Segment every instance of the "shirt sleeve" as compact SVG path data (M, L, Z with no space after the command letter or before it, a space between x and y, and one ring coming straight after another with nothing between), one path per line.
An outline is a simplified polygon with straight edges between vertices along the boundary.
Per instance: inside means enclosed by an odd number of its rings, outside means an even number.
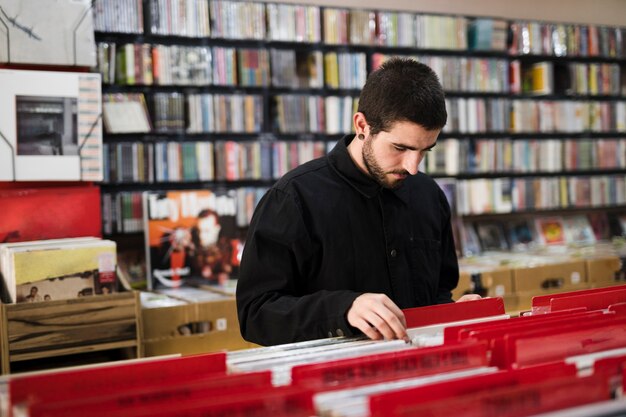
M251 222L241 262L240 274L237 286L237 306L241 333L246 340L262 345L270 345L336 336L351 336L357 331L347 323L346 313L359 293L345 290L337 291L323 290L311 293L304 291L305 283L316 259L316 254L320 249L311 239L296 197L278 188L272 188L259 203Z
M454 302L451 291L458 285L459 275L458 259L457 258L451 223L451 212L450 207L444 193L439 189L439 197L442 207L442 243L441 247L442 263L440 271L439 288L437 296L437 304L449 303Z

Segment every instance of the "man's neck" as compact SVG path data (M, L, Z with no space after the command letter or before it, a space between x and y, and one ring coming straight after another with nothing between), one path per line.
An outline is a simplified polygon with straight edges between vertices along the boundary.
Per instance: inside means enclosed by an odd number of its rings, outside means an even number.
M365 165L363 158L363 148L364 140L361 140L355 135L351 142L347 146L348 153L354 163L361 172L370 177L370 175Z

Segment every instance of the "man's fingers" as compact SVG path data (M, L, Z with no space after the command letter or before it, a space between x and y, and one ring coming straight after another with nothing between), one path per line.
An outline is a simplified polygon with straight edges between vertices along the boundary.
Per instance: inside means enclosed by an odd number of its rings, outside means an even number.
M387 297L386 296L383 300L383 304L396 316L403 327L404 328L406 328L406 319L403 312L402 311L392 300Z
M360 330L371 339L377 340L383 337L386 339L407 339L406 326L406 320L402 311L390 298L383 294L375 294L367 293L359 295L353 302L347 315L348 323Z
M372 339L376 340L382 337L386 339L406 339L407 335L406 330L406 321L403 313L385 294L378 294L366 293L356 298L347 314L347 318L349 323L360 330ZM376 329L374 335L371 330L372 326Z
M359 319L355 324L352 325L362 331L367 337L373 340L378 340L382 338L382 335L377 331L375 327L372 327L370 323L363 319Z
M392 334L390 335L383 333L387 339L395 339L393 338L404 339L406 336L406 329L397 316L389 310L385 309L383 311L379 310L374 312L380 319L389 330ZM376 322L376 327L380 327L377 324Z
M406 331L406 321L403 313L400 317L391 310L386 308L381 311L377 312L387 323L392 329L394 333L396 338L403 339L407 336Z
M457 302L464 302L478 300L482 298L480 295L476 294L467 294L465 295L464 295L457 300Z
M378 330L378 331L385 339L390 340L396 338L395 333L388 323L375 312L370 312L364 319L369 322L374 327Z

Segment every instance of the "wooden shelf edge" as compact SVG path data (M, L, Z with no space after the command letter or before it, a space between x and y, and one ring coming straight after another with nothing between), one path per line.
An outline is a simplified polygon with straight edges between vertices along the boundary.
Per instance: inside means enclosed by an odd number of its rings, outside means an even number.
M69 348L57 349L53 349L41 352L17 354L10 355L10 361L14 362L45 358L92 352L133 347L140 349L137 340L130 340L118 342L97 344L93 345Z

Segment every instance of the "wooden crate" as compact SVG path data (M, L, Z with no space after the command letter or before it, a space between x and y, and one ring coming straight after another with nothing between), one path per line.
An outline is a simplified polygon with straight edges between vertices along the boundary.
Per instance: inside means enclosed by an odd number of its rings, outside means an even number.
M1 369L2 373L9 373L11 363L30 360L116 349L126 349L134 351L134 357L143 357L141 339L141 313L138 292L125 292L116 294L102 295L66 300L16 304L2 304L0 314L0 335Z

